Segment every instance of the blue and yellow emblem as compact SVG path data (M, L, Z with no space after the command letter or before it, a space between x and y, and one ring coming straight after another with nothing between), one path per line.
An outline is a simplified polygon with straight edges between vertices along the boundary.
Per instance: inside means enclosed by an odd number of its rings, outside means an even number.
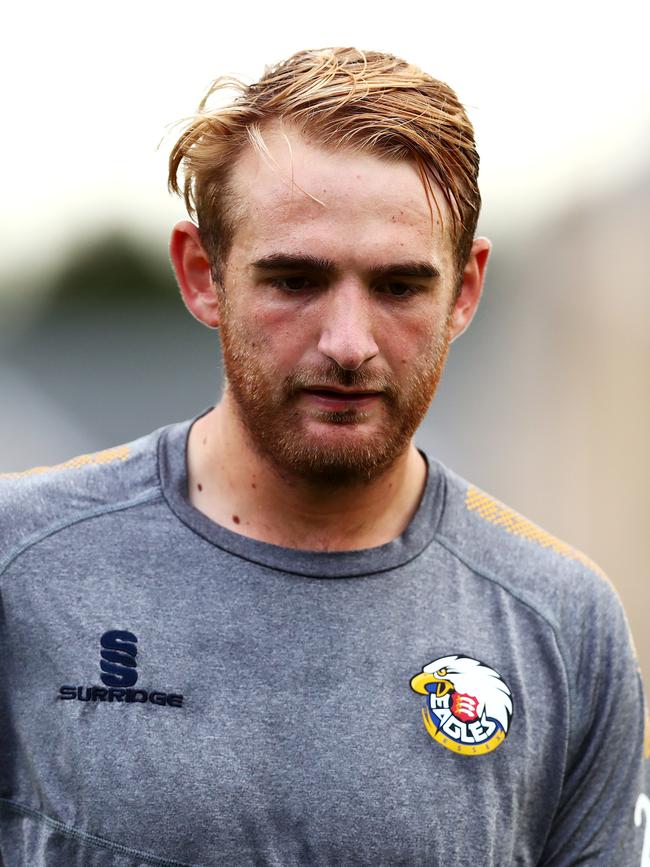
M493 751L505 740L510 726L513 710L512 696L509 688L497 672L475 659L463 656L452 655L439 658L428 664L410 680L410 687L417 693L427 695L427 705L422 711L423 720L426 730L435 741L451 751L465 755L482 755Z

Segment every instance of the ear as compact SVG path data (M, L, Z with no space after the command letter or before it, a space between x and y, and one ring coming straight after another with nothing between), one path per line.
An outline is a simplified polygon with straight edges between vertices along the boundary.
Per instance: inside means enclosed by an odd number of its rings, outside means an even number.
M201 242L197 226L191 222L186 220L178 223L173 228L169 248L170 256L184 303L191 314L199 321L211 328L217 328L221 323L219 294L212 277L210 260Z
M487 238L479 237L474 240L468 260L463 272L461 285L450 318L450 339L454 340L466 330L471 322L479 303L483 288L485 278L487 262L491 249L491 243Z

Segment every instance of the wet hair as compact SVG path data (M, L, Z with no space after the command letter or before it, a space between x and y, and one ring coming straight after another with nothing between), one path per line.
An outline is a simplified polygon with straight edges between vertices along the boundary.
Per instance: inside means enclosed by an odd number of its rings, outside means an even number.
M273 122L285 122L322 147L370 153L391 160L410 160L417 169L424 185L432 218L434 207L444 225L435 192L441 191L451 216L450 235L459 279L470 253L481 202L477 181L479 164L471 122L451 87L391 54L345 47L301 51L267 69L258 82L248 85L233 77L216 78L199 104L198 111L178 138L169 157L169 190L183 196L189 214L197 220L200 236L216 277L229 252L240 211L231 183L232 168L247 146L264 152L263 128ZM237 94L229 104L211 110L208 105L214 95L230 88ZM178 182L182 164L183 181Z

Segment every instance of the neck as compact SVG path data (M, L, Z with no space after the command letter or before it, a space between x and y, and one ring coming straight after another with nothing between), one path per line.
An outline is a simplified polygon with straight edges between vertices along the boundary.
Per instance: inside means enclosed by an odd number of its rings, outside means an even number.
M253 448L226 395L217 407L196 422L190 432L187 455L189 498L193 505L218 524L254 539L286 547L308 550L341 551L375 547L398 537L408 525L420 502L426 479L426 464L412 443L383 473L373 480L342 484L329 484L282 474Z

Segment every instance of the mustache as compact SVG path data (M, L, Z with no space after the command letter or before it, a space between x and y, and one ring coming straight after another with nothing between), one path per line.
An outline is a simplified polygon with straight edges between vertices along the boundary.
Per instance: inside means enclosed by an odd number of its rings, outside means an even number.
M380 372L362 369L352 370L341 368L333 364L327 367L312 369L301 368L294 371L284 381L284 391L288 396L292 396L305 389L312 389L337 386L368 391L383 392L389 397L393 397L397 392L396 383L388 376Z

